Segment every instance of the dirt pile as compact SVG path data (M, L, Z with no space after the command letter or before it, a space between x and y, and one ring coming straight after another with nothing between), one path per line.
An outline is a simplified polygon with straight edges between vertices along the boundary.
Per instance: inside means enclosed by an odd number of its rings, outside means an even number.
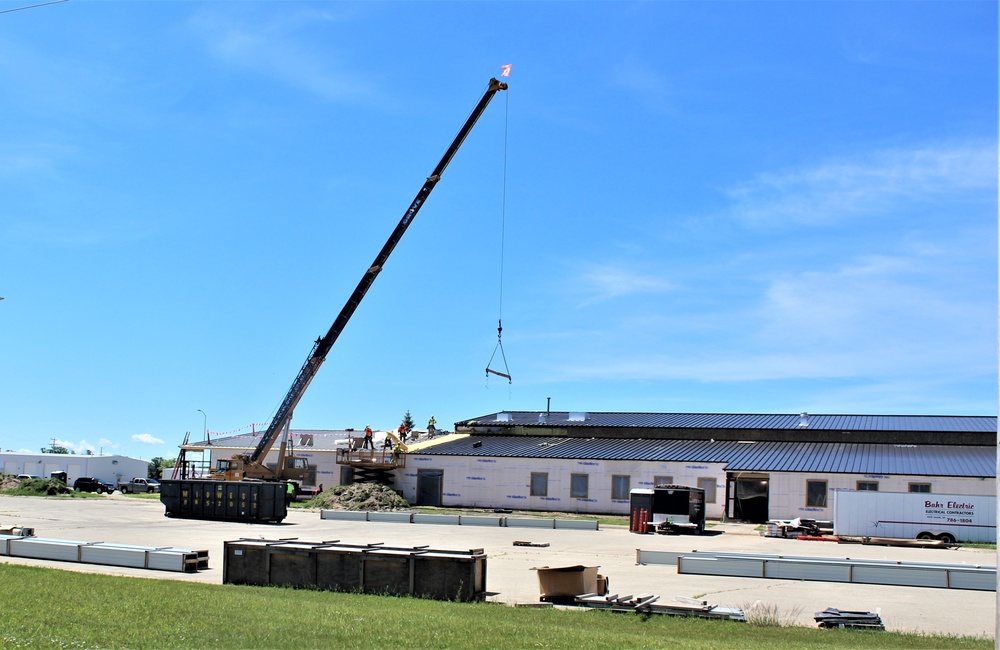
M355 484L351 485L339 485L325 490L306 504L310 507L362 511L386 511L401 510L409 508L408 502L387 486L376 484Z
M18 480L9 476L5 476L0 484L0 491L5 493L25 496L52 496L71 493L73 491L60 481L56 479L28 479Z

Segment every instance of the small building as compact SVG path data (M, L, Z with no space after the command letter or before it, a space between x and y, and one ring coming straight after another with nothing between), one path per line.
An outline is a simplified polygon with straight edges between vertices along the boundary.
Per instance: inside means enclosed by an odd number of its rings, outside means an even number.
M119 481L127 481L134 477L146 477L148 473L148 461L119 455L86 455L43 453L25 453L3 452L0 457L4 474L13 476L25 474L47 478L54 472L66 471L69 486L79 477L94 477L117 485Z
M395 482L405 498L413 504L627 514L630 489L678 483L704 489L707 516L761 522L774 518L831 518L833 490L870 490L982 495L996 494L996 417L844 415L501 412L457 423L455 435L411 451Z

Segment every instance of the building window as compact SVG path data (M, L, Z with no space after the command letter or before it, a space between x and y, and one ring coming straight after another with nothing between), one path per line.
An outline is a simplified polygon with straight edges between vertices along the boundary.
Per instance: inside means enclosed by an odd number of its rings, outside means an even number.
M543 497L547 496L547 490L548 474L539 472L531 472L530 491L530 495Z
M588 489L589 475L585 474L571 474L571 498L588 498Z
M909 492L914 493L931 493L931 483L909 483Z
M697 481L697 486L705 491L705 503L716 503L716 478L699 478Z
M806 480L807 485L806 506L823 508L827 507L827 481L823 480Z
M857 491L878 491L878 482L874 481L857 481Z
M655 476L653 481L654 487L660 486L671 485L673 484L673 476Z
M611 498L614 500L629 500L630 484L630 476L626 475L612 475L612 494Z

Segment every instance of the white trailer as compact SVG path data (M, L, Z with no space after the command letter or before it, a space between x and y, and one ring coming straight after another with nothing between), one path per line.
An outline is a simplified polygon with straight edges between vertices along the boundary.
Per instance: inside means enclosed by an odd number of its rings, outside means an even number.
M833 515L834 535L849 537L871 537L958 541L995 543L997 539L996 530L997 496L975 496L943 494L837 490L833 494Z

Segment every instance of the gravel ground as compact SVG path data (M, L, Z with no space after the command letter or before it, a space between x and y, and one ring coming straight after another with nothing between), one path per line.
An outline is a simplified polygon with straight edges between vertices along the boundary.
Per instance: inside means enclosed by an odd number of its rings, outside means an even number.
M844 610L879 611L888 630L993 637L996 626L996 592L690 575L679 575L673 565L636 565L636 550L746 552L750 553L996 566L996 551L979 549L920 549L836 544L761 537L752 524L717 524L704 536L634 535L622 526L591 531L333 521L320 519L320 511L293 509L281 525L253 524L167 518L159 501L116 495L86 500L0 496L0 526L33 526L37 536L84 541L166 546L209 551L209 569L191 574L1 557L0 561L46 566L79 571L222 584L223 542L244 538L263 539L298 538L304 541L338 540L351 543L376 543L456 549L484 548L487 554L487 586L490 600L511 604L538 603L538 581L534 566L596 565L609 580L612 592L623 594L657 594L664 603L678 596L702 599L721 606L746 607L760 600L803 626L814 626L813 614L832 606ZM549 544L545 547L514 546L514 540Z

